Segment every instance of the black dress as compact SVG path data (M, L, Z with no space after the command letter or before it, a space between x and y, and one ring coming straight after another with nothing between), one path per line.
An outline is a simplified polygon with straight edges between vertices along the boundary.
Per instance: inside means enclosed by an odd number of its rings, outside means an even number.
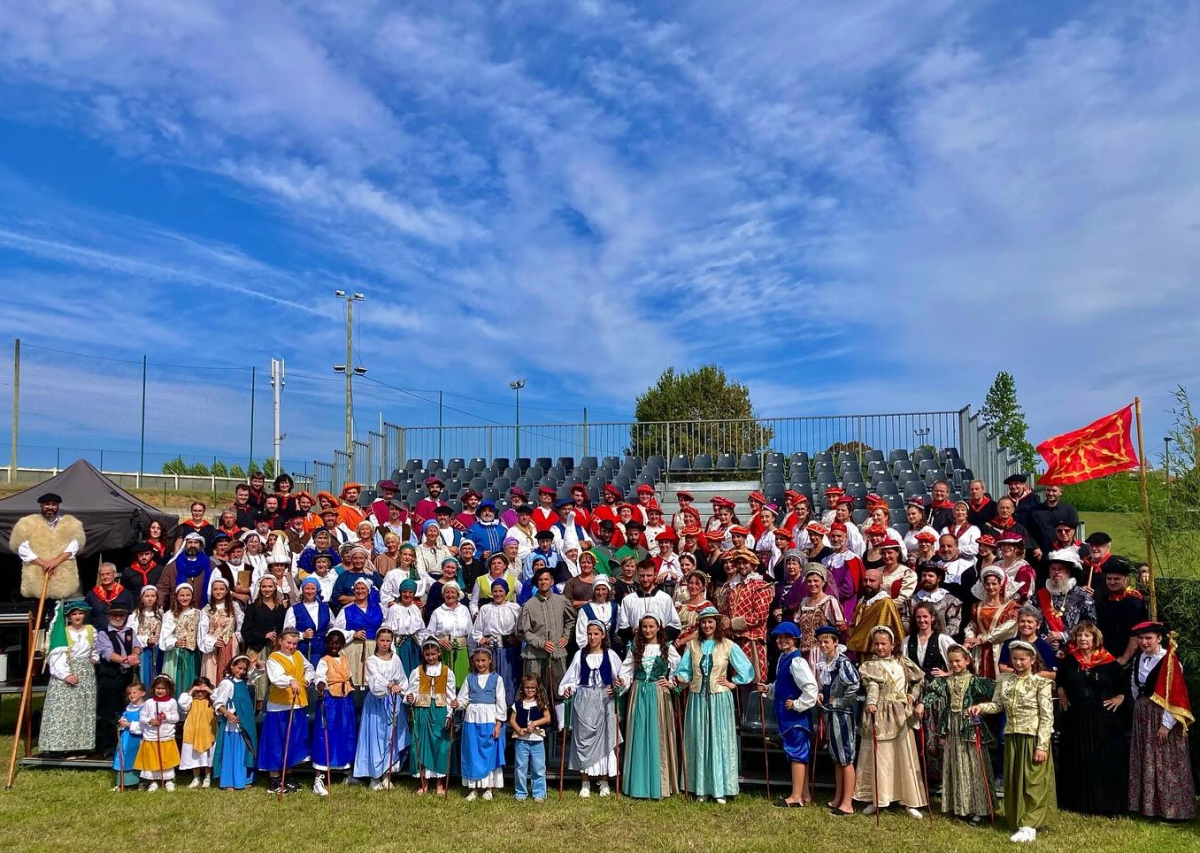
M1084 670L1073 655L1067 655L1060 664L1056 679L1057 684L1066 694L1069 706L1061 715L1059 753L1056 763L1058 804L1060 808L1088 814L1122 814L1127 811L1129 750L1124 709L1113 712L1103 707L1103 700L1125 693L1120 664L1116 660Z

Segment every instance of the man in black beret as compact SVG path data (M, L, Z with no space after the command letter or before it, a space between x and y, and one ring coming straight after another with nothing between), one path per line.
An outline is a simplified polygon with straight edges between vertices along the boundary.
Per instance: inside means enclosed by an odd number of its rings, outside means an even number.
M1133 627L1148 618L1148 606L1140 592L1129 587L1129 577L1133 567L1122 558L1107 553L1101 564L1103 573L1104 589L1095 593L1095 602L1097 626L1103 634L1105 647L1114 655L1122 666L1126 665L1137 650L1137 641L1132 632ZM1106 543L1102 547L1107 549L1111 539L1105 534L1095 534L1087 540L1090 545L1093 538L1105 537Z

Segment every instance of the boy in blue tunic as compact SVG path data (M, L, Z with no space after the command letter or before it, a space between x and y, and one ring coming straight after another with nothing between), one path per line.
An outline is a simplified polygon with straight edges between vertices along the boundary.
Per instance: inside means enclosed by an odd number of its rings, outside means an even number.
M776 681L772 684L759 683L758 690L773 700L783 749L791 765L792 790L789 796L780 799L774 804L781 807L802 807L804 803L807 766L811 756L813 724L812 710L817 701L818 687L810 666L798 648L800 629L794 622L784 622L771 631L781 655L777 665Z

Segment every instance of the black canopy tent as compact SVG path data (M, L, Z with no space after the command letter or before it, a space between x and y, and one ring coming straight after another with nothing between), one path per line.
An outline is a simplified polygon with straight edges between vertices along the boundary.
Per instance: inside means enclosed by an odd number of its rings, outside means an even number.
M158 520L165 530L171 530L178 523L178 517L160 510L138 499L111 481L85 460L78 460L58 474L34 486L0 501L0 602L19 600L20 562L7 542L15 524L20 517L39 512L37 498L48 491L62 496L61 513L73 515L83 524L87 540L79 556L81 582L86 590L93 584L101 554L119 565L127 559L131 545L143 537L151 521Z

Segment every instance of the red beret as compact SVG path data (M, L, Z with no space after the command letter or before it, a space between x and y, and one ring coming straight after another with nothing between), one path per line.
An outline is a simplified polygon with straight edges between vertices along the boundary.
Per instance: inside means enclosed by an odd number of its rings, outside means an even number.
M656 536L656 541L678 541L678 537L674 529L670 527L668 528Z
M767 503L766 497L761 492L757 491L752 491L748 496L748 500L756 501L763 504Z
M623 497L623 492L613 484L608 484L603 487L604 492L612 494L619 499Z
M743 526L733 526L729 529L729 533L734 534L739 534L744 536L748 536L750 532L749 529Z
M638 494L655 494L655 488L648 484L639 484L636 490Z
M841 522L835 522L830 525L829 530L830 532L839 531L844 533L848 532L845 524Z
M915 535L916 540L920 542L937 542L937 536L930 532L926 531L922 531Z
M835 495L840 495L844 494L844 489L838 486L831 486L826 489L824 493L826 496Z
M543 486L538 489L539 494L544 494L557 495L556 489L547 486Z

